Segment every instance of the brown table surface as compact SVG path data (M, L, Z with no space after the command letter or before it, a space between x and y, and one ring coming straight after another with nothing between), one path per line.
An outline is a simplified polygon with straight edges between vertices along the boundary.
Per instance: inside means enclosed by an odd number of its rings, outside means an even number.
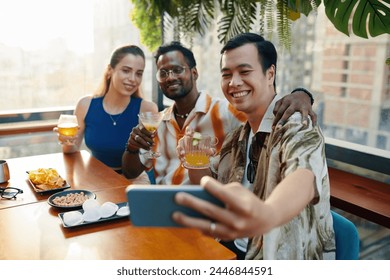
M129 181L90 156L86 151L73 155L52 154L8 160L11 174L9 185L21 187L26 192L19 195L14 206L2 205L8 201L1 200L0 217L0 259L21 260L59 260L68 259L77 260L81 259L94 260L123 260L128 259L145 260L206 260L211 259L220 260L236 258L235 254L220 244L212 238L204 236L199 230L184 228L145 228L132 226L129 217L70 228L64 228L58 214L64 211L51 207L47 202L47 196L37 195L25 180L25 170L41 167L44 162L48 166L56 168L61 174L65 174L66 178L74 189L87 189L95 192L98 202L103 203L107 201L118 203L127 201L125 191Z
M371 179L333 168L329 168L330 188L331 197L330 200L332 205L338 208L388 228L390 228L390 185L388 184Z

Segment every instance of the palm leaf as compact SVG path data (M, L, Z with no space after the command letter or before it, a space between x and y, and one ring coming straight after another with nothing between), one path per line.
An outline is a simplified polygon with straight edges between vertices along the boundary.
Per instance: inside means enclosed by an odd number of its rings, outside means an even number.
M166 13L170 16L172 17L176 17L178 15L177 11L179 6L184 5L188 2L190 2L190 0L183 0L179 1L173 0L131 0L132 2L139 1L147 2L148 3L148 7L153 7L153 9L157 9L158 10L160 14Z
M267 33L269 34L269 38L272 42L272 36L274 27L274 23L273 16L275 13L275 7L272 1L266 1L265 8L265 14L267 25Z
M266 29L265 22L267 22L263 19L265 19L265 9L266 3L263 1L262 0L259 4L259 11L258 16L261 20L257 21L259 22L259 34L263 36L265 35L265 31Z
M256 19L256 3L253 1L239 1L229 0L227 1L220 1L220 9L223 15L221 19L218 22L218 37L221 43L225 43L232 37L240 33L244 32L248 32L251 30L251 26Z
M188 41L192 41L195 34L203 35L210 27L211 23L214 19L214 0L198 0L196 1L190 0L175 1L176 8L174 13L164 13L164 33L169 33L173 32L173 39L179 41L183 38L186 38Z
M291 48L291 26L290 22L288 18L288 0L277 0L277 5L276 3L277 11L277 23L278 37L281 43L286 49L290 50Z
M186 30L191 31L191 33L196 32L203 36L209 27L214 16L214 8L213 1L205 1L199 0L197 1L192 1L188 6L184 6L179 9L180 22Z
M292 11L301 13L307 16L313 11L316 11L318 7L321 3L321 0L309 0L311 1L303 0L297 0L293 1L291 0L287 2L288 6Z
M354 0L349 0L345 1L339 0L324 0L325 11L327 16L337 29L347 35L350 36L349 24L350 18L352 21L352 32L359 37L368 38L369 35L373 37L386 33L390 33L390 8L383 3L377 0L366 0L362 1Z

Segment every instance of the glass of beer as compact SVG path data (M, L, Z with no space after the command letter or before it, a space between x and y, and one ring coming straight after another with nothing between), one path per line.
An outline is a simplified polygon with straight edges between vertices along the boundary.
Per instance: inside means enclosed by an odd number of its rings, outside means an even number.
M184 141L184 149L185 153L184 156L185 160L183 164L185 168L194 169L202 169L209 168L210 164L210 157L212 153L212 149L217 143L217 138L206 135L201 135L196 132L191 136L185 136Z
M77 135L78 129L78 123L77 118L75 115L71 115L61 114L57 125L57 130L60 136L63 136L68 144L73 144L75 140L71 138L73 138Z
M161 122L163 118L164 114L163 112L143 112L138 114L139 118L139 119L142 124L149 132L154 133L157 129ZM160 157L161 153L157 151L149 150L146 155L150 158L155 158Z

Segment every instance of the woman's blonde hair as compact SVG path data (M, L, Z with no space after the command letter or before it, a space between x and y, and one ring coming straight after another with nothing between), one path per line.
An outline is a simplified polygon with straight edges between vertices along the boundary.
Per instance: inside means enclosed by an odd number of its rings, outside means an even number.
M143 51L138 46L134 45L128 45L119 48L114 51L111 57L110 62L105 71L103 77L102 81L100 85L96 91L94 96L96 97L99 96L103 96L108 92L111 80L111 78L109 74L109 68L115 68L116 66L126 55L131 54L135 56L141 56L145 62L145 55ZM132 95L135 97L142 97L141 87L139 87L135 93Z

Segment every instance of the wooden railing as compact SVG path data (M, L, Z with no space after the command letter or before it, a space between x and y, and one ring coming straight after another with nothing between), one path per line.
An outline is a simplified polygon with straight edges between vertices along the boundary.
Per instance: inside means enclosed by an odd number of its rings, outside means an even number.
M329 172L331 196L330 202L332 206L353 214L360 217L388 228L390 228L390 184L385 183L333 168L329 168Z
M56 126L57 122L57 120L45 120L43 121L34 121L26 122L14 123L0 124L0 136L31 133L38 132L52 131L55 126Z
M0 136L31 133L37 132L41 132L50 131L56 126L60 114L72 114L74 107L72 106L65 107L31 110L24 110L1 112L0 115Z

